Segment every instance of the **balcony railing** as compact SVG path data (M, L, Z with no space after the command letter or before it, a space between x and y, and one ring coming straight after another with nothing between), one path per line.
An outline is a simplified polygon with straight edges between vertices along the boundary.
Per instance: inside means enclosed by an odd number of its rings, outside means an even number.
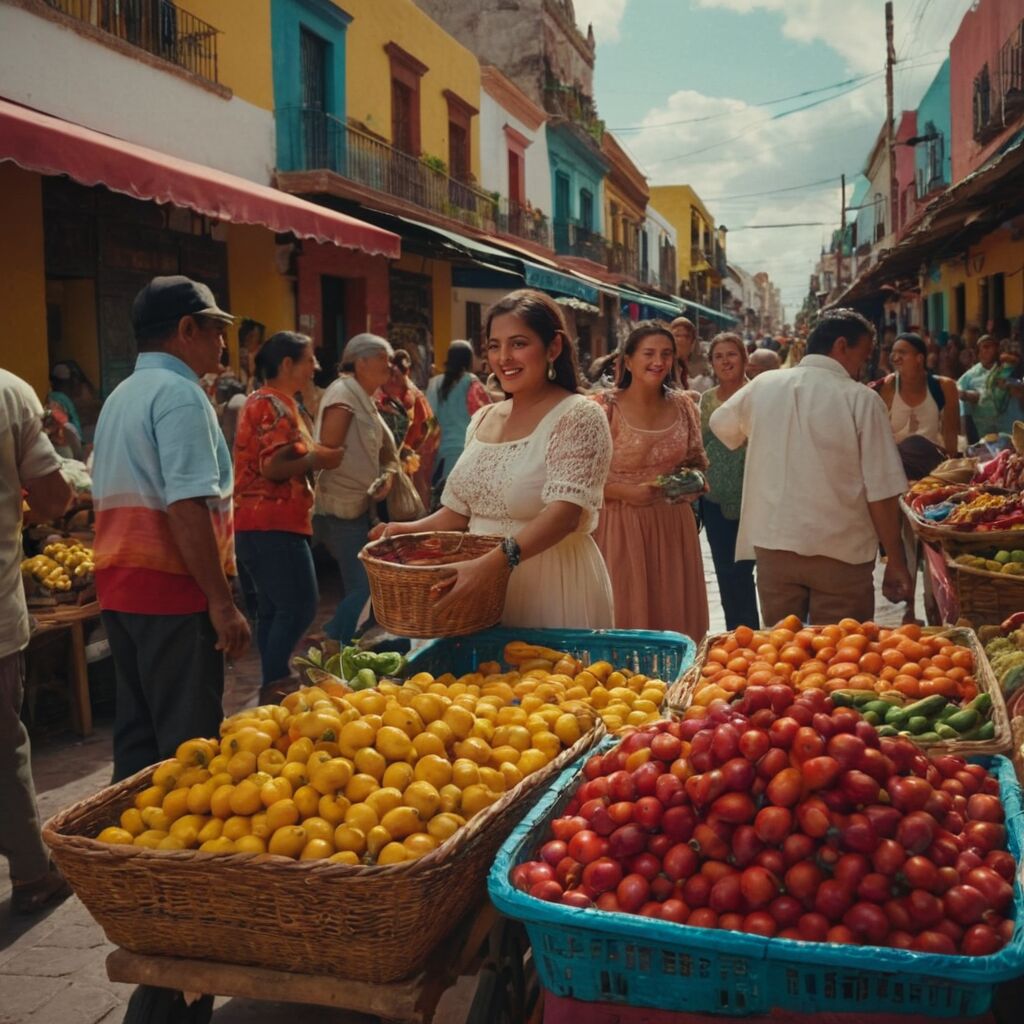
M497 227L498 231L532 241L551 248L551 232L549 220L542 211L501 197L499 201Z
M603 236L584 227L574 220L555 220L554 225L554 239L556 253L575 256L589 259L596 263L605 264L607 243Z
M597 114L593 99L576 86L561 83L552 78L547 79L544 90L544 106L548 113L563 117L580 127L600 146L605 128L605 123Z
M218 81L217 29L179 6L172 0L46 0L49 6L70 17L89 24L109 34L179 66L197 76L214 83Z
M638 280L641 278L639 253L626 247L621 243L613 243L607 246L607 266L610 271L628 276Z

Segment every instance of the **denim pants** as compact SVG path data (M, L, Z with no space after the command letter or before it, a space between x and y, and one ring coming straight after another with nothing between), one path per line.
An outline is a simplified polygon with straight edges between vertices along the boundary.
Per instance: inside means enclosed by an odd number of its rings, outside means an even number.
M104 610L101 616L109 641L116 673L116 702L114 736L114 781L119 781L161 760L173 756L178 745L191 737L217 737L223 716L224 656L216 647L216 634L206 611L180 615L151 615Z
M704 522L718 582L727 628L731 630L742 624L756 629L759 624L757 597L753 578L754 560L737 561L735 555L739 521L726 518L719 504L705 498L702 503Z
M295 648L316 615L318 592L316 576L309 541L304 534L282 531L240 531L235 534L236 553L240 569L256 592L256 639L261 658L263 686L289 677L289 662Z
M49 855L42 840L31 767L31 752L29 736L20 716L23 697L23 653L17 652L0 658L0 823L0 853L8 858L11 878L23 882L35 881L45 874L49 867Z
M355 519L343 519L335 516L318 514L313 517L314 534L326 547L339 565L344 589L344 596L333 616L323 627L327 635L345 645L353 639L359 622L361 612L370 595L369 584L363 564L358 558L358 554L367 542L370 526L369 515L365 514Z

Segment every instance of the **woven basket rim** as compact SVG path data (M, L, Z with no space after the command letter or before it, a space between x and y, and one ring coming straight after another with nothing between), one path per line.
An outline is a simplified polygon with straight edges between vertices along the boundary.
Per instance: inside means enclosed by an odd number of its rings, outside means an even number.
M402 540L408 540L441 536L459 536L465 538L472 538L474 542L489 542L492 547L500 545L503 537L487 534L473 534L466 531L425 531L420 533L402 534L395 537L381 538L366 544L357 557L370 567L421 573L429 572L438 573L445 573L450 571L452 567L462 563L454 562L434 566L416 565L409 565L375 557L371 551L377 546Z
M245 865L268 872L268 878L279 872L300 873L314 879L379 878L410 876L445 867L454 859L485 829L514 803L545 784L549 779L601 741L608 733L599 715L593 726L572 746L564 749L542 769L523 779L432 851L419 858L390 865L347 865L318 860L297 861L287 857L268 854L219 854L197 850L158 850L127 845L101 843L93 837L65 833L61 830L99 804L117 804L148 782L158 765L152 765L56 813L42 827L43 839L51 849L72 848L89 855L117 860L140 856L150 860L206 862L211 865Z
M956 562L954 557L947 551L943 552L948 566L955 571L1001 582L1012 585L1014 584L1024 586L1024 575L1019 575L996 572L986 569L979 569Z
M915 532L924 540L943 543L963 543L977 545L997 544L1001 542L1015 539L1024 541L1024 530L975 531L958 529L928 522L909 506L902 495L899 499L899 504Z

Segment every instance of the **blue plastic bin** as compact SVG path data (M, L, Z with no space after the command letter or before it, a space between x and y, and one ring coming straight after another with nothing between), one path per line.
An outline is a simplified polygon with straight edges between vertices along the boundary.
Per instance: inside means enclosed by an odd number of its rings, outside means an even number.
M1024 973L1024 895L1019 871L1014 896L1015 931L1009 944L992 956L981 958L927 954L886 948L808 943L681 925L626 914L568 907L535 899L511 886L508 875L514 865L530 858L576 787L581 765L577 763L562 773L500 849L487 881L491 900L502 913L525 923L542 985L559 996L660 1009L740 1016L780 1009L796 1012L915 1013L948 1018L968 1018L985 1012L991 1004L994 985ZM1007 819L1010 850L1020 863L1024 844L1024 820L1019 789L1010 760L1000 756L981 760L998 778Z
M569 630L523 629L497 627L468 636L433 640L409 657L410 672L426 671L436 676L449 671L457 676L475 671L481 663L491 661L502 662L505 644L514 640L538 644L569 653L587 665L604 659L617 668L625 668L662 680L671 687L694 661L695 645L688 637L674 632L607 630Z

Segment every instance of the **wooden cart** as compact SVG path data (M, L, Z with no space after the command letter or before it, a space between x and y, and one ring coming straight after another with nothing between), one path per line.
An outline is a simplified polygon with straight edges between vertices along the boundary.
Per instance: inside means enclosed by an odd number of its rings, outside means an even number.
M486 900L465 916L460 926L439 945L419 975L389 983L375 983L200 960L134 954L123 949L114 950L107 958L107 973L111 981L184 991L190 1001L199 996L223 996L328 1007L338 1011L338 1023L365 1022L367 1016L377 1018L384 1024L432 1024L442 996L462 978L477 977L476 989L464 1024L540 1024L542 1009L538 985L528 956L529 944L521 924L502 918ZM143 1019L129 1012L124 1024L143 1024ZM183 1009L182 1021L196 1019Z

